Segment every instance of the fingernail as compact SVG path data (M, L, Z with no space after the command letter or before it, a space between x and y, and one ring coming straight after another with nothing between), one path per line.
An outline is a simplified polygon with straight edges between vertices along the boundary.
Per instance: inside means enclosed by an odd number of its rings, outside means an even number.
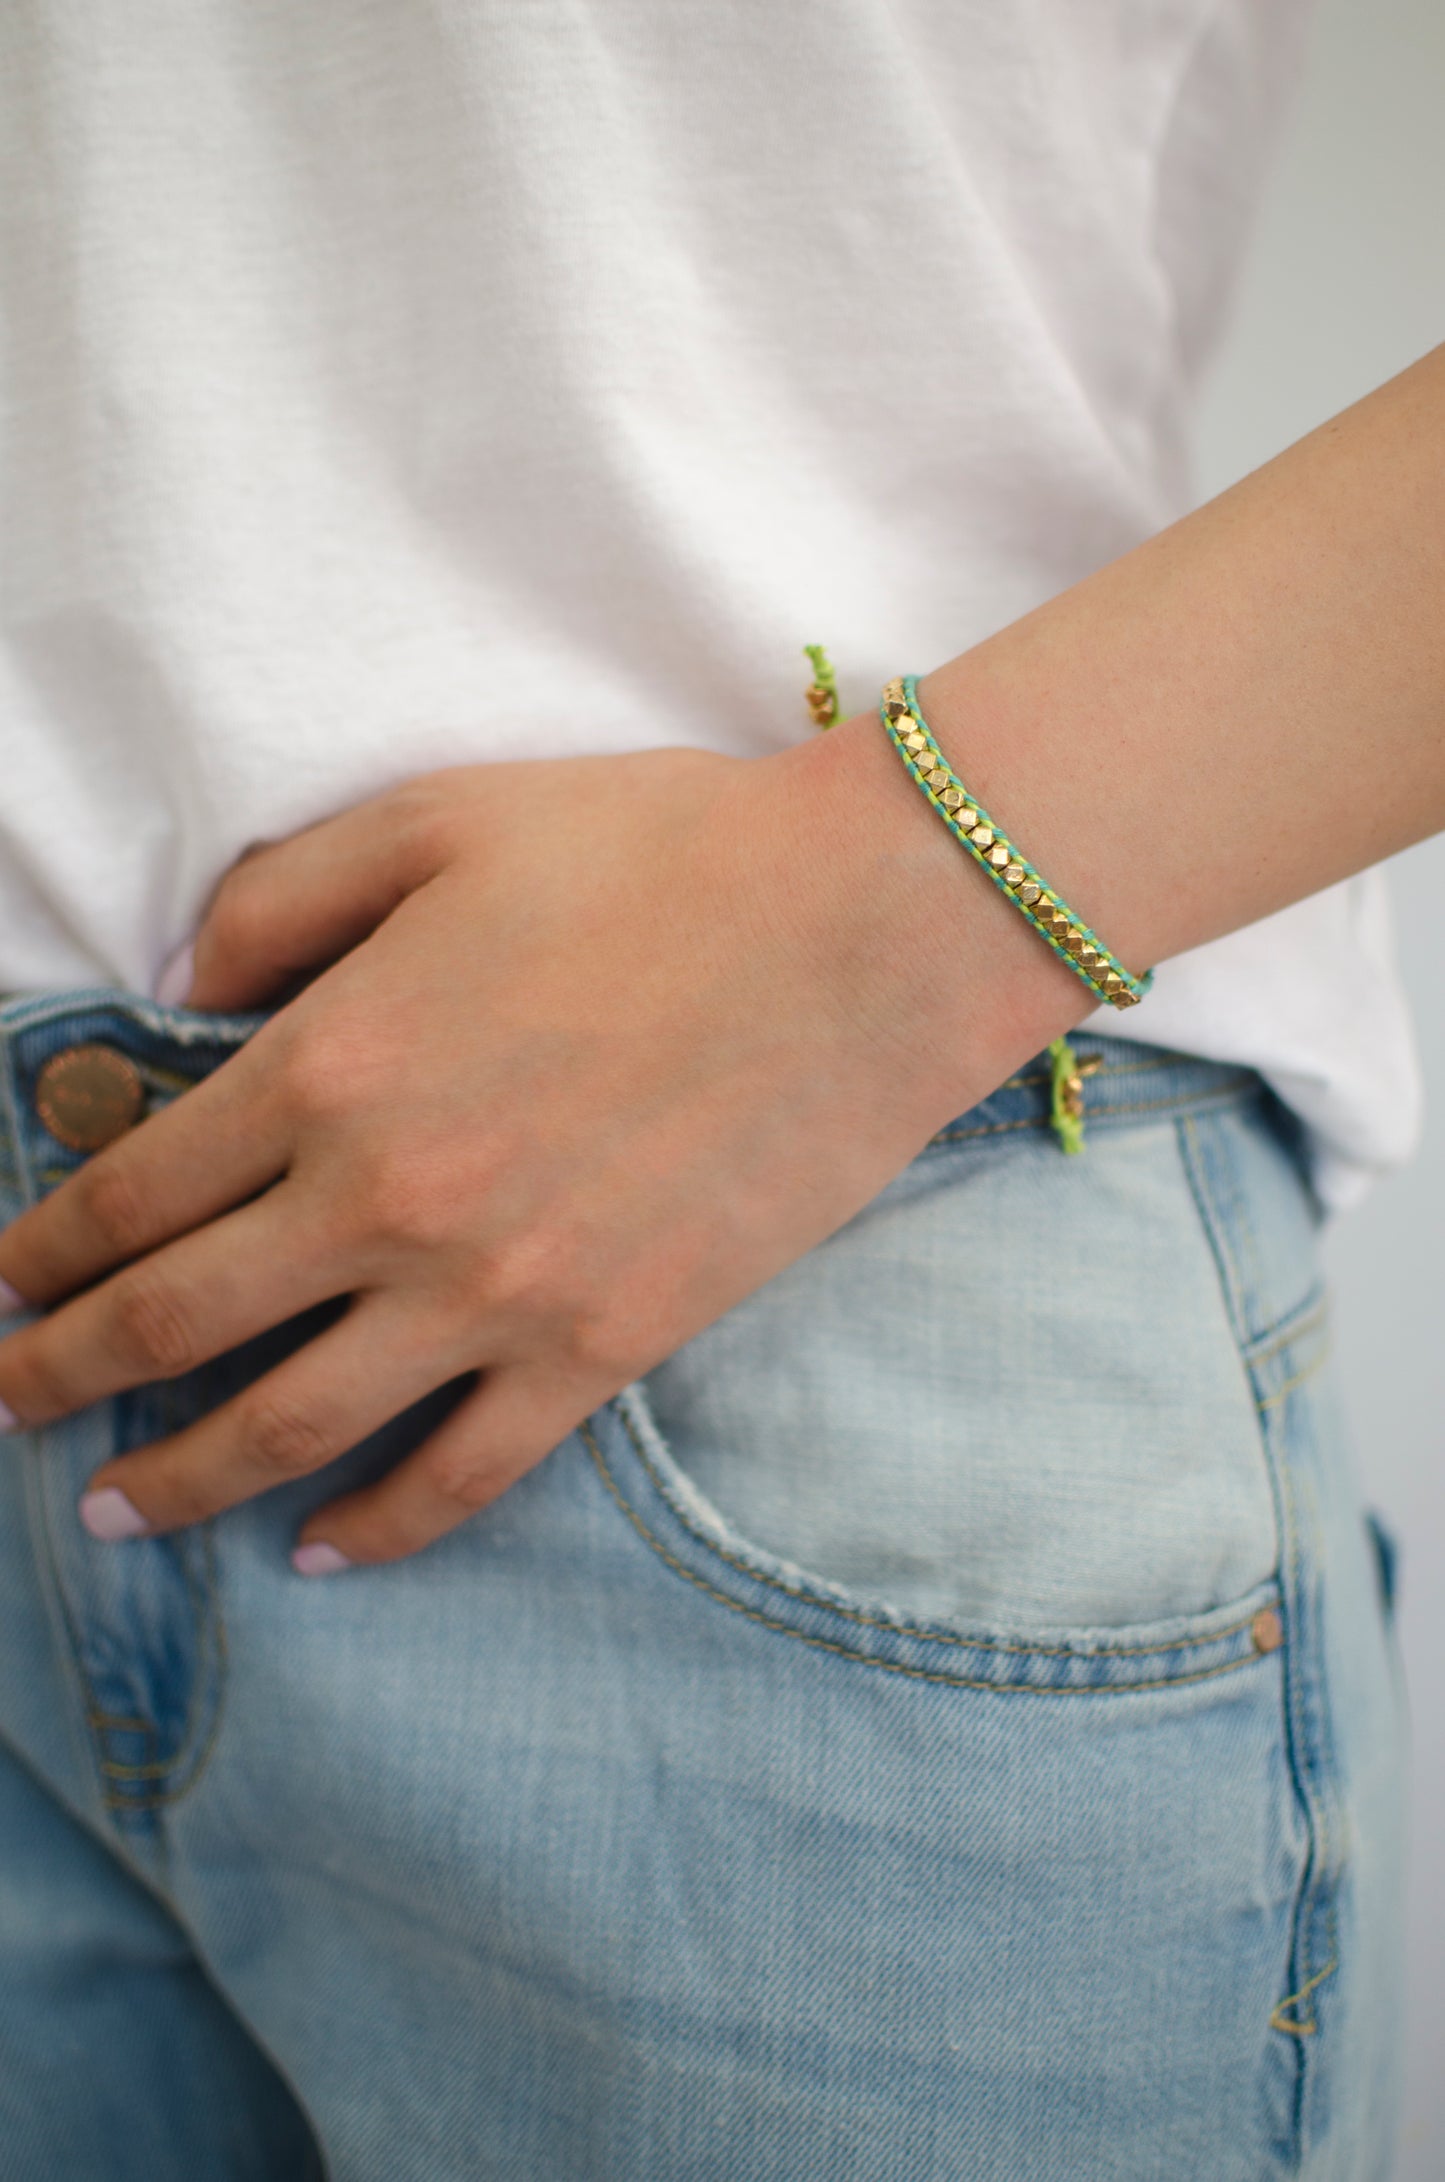
M111 1542L138 1537L149 1533L151 1526L119 1488L109 1487L83 1494L78 1503L78 1511L82 1524L93 1537L106 1542Z
M291 1554L291 1564L298 1573L306 1577L326 1575L344 1570L352 1565L348 1558L332 1544L324 1541L314 1541L298 1547Z
M156 980L155 997L163 1006L179 1007L186 1002L194 980L194 942L186 942L169 957Z
M0 1434L8 1433L18 1429L19 1421L12 1410L4 1402L0 1400Z
M0 1277L0 1318L17 1315L30 1309L28 1303L10 1283Z

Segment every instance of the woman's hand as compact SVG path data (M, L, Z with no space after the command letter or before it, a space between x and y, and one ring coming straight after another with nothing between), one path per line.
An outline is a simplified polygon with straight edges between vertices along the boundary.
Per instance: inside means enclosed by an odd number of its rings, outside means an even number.
M223 883L198 937L191 1005L211 1011L256 1006L321 971L214 1075L100 1154L0 1237L0 1277L48 1314L0 1342L0 1398L22 1425L44 1423L136 1384L178 1375L327 1299L348 1299L342 1316L242 1393L180 1433L105 1465L90 1489L117 1488L154 1532L190 1523L327 1463L436 1387L479 1375L439 1430L390 1475L317 1511L302 1536L357 1564L409 1555L494 1499L600 1404L850 1217L948 1120L1081 1012L1078 985L959 859L870 718L774 758L742 762L691 751L467 768L422 779L242 862Z

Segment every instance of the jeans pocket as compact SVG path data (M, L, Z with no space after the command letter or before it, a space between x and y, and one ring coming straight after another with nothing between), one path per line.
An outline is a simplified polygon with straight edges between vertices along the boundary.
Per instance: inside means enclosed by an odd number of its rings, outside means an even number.
M1024 1642L1059 1631L1122 1631L1214 1615L1272 1582L1279 1556L1274 1504L1258 1414L1171 1121L1093 1130L1085 1156L1069 1160L1036 1136L932 1147L846 1227L655 1369L635 1396L699 1524L766 1565L791 1571L843 1601L951 1629L1004 1631Z

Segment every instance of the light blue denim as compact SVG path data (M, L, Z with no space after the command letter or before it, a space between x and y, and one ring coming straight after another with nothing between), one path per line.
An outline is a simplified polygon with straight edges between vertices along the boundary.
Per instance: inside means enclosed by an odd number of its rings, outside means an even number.
M1389 2172L1398 2056L1402 1729L1385 1560L1359 1505L1329 1372L1312 1206L1287 1120L1250 1072L1085 1038L1104 1065L1086 1084L1086 1150L1065 1158L1047 1126L1047 1069L1037 1064L947 1130L851 1224L587 1423L493 1509L413 1561L314 1581L292 1573L287 1549L336 1473L290 1485L182 1535L109 1546L84 1534L73 1506L96 1465L210 1404L308 1330L300 1324L186 1380L123 1398L4 1448L0 1470L0 2172L12 2182L976 2182L1380 2182ZM93 993L11 1002L1 1012L0 1220L75 1166L35 1117L35 1074L50 1052L96 1038L134 1056L157 1103L224 1059L252 1026ZM343 1471L374 1474L424 1430L435 1402L351 1454Z

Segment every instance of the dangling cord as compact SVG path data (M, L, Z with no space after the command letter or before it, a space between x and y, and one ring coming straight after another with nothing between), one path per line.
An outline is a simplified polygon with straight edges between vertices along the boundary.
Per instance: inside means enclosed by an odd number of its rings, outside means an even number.
M1078 1154L1084 1150L1083 1081L1099 1064L1096 1058L1080 1062L1068 1038L1060 1036L1049 1045L1051 1073L1050 1124L1064 1153ZM803 650L813 669L814 679L804 695L814 727L826 731L841 715L841 704L834 670L823 645L806 645Z
M814 681L804 694L815 728L824 729L831 727L841 715L841 707L834 670L822 645L808 645L803 648L814 670Z
M1065 1154L1077 1154L1084 1150L1084 1127L1082 1109L1083 1080L1075 1051L1067 1037L1061 1036L1051 1041L1049 1048L1051 1071L1051 1101L1050 1124Z

